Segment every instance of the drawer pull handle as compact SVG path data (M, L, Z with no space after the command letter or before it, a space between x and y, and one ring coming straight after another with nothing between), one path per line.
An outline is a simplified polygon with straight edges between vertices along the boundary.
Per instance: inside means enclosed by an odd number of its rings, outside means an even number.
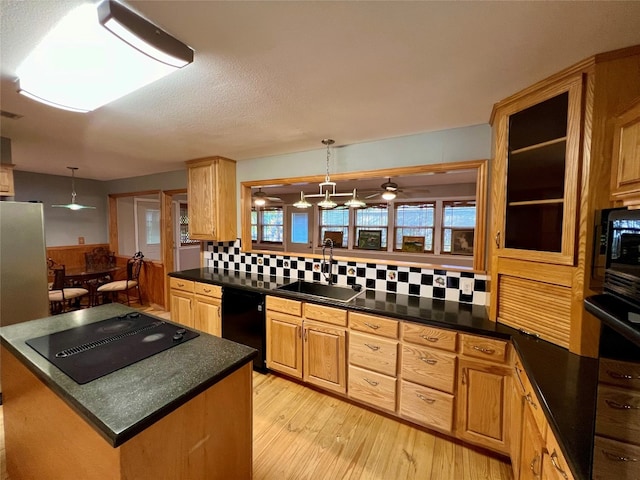
M614 409L621 410L631 410L640 409L640 407L628 404L622 404L617 402L613 400L605 400L605 401L609 407Z
M536 478L539 478L540 474L539 468L541 457L537 452L530 464L530 469Z
M638 460L639 459L623 456L621 456L607 451L603 449L602 452L607 459L611 461L624 462L637 462Z
M518 330L519 332L529 336L532 336L536 338L540 338L540 335L537 333L533 332L520 328Z
M501 233L502 232L498 231L495 236L495 242L496 248L500 248L500 239Z
M550 457L552 465L556 468L564 479L568 479L568 476L564 470L563 470L558 462L558 456L556 451L554 450Z
M484 347L476 346L478 345L473 345L473 349L485 354L490 355L494 354L495 353L495 349L488 348Z
M636 379L640 379L640 375L636 376L634 375L621 373L609 370L607 370L607 374L611 377L615 379L631 380Z
M527 393L526 397L525 395L525 399L533 408L537 409L538 407L536 403L536 402L533 401L531 393Z
M209 293L213 290L205 288L203 289L205 293Z
M183 287L185 284L177 282L179 283L176 284L180 287Z
M431 404L435 403L435 399L428 398L425 396L419 393L416 393L417 397L423 401L429 404Z
M373 351L377 351L381 348L379 346L375 345L373 345L365 343L365 347L366 346Z
M380 328L380 326L378 325L373 324L366 322L365 321L364 325L374 330L376 330Z
M420 360L430 365L435 365L437 364L437 360L428 358L426 357L420 357Z
M434 343L439 341L439 338L435 337L430 337L426 335L420 335L421 338L430 342Z
M378 385L379 383L379 382L367 379L368 378L364 378L364 380L372 386L374 386L374 387Z

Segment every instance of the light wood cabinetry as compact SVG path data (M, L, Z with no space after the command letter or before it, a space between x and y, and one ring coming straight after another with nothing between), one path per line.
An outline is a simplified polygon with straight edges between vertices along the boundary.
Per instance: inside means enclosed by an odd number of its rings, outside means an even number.
M598 480L611 478L630 479L640 478L640 368L637 362L610 358L603 356L600 360L599 369L596 422L595 430L594 469L593 478Z
M613 124L609 119L640 94L640 45L589 58L496 104L491 116L494 138L494 157L491 194L491 281L490 317L509 326L529 332L581 355L597 356L598 322L583 309L583 298L594 293L589 287L594 233L594 211L610 206L611 160L614 133Z
M398 381L397 376L399 343L397 339L398 335L398 321L378 316L349 312L349 365L348 396L359 401L369 404L386 411L395 413L397 408Z
M632 103L630 107L617 118L615 126L613 154L613 163L611 173L611 194L612 200L620 202L624 205L640 209L640 97Z
M221 298L222 294L221 287L213 285L170 277L170 289L169 293L171 317L172 321L216 336L221 336Z
M237 237L236 230L237 225L236 192L236 161L217 156L187 161L188 176L189 232L190 238L196 240L229 241L235 241Z
M194 314L193 310L194 294L194 282L170 277L170 291L169 293L171 317L172 321L186 326L190 328L194 328Z
M457 359L456 354L457 332L422 325L403 322L401 326L402 338L401 383L400 391L399 412L402 417L422 425L449 433L454 432L454 417L455 383Z
M296 316L270 309L269 300L273 297L267 297L266 327L267 337L266 360L268 368L291 376L295 378L302 379L303 373L302 317Z
M509 391L511 372L510 368L504 364L504 356L508 347L506 342L498 340L464 334L460 335L465 354L461 354L458 360L457 423L458 436L473 443L507 454L509 453L507 420L509 412ZM484 355L483 359L475 358L479 355Z
M543 472L542 476L543 480L574 480L574 476L573 476L565 458L564 457L557 441L550 429L547 429L546 440L546 446L543 457ZM621 479L625 477L611 477Z
M267 295L266 303L267 341L267 368L301 379L325 389L344 394L346 393L346 322L347 314L345 310L300 302Z
M195 293L194 300L194 311L193 316L194 324L194 328L216 336L221 337L222 333L221 318L221 304L222 290L220 286L205 284L196 282L194 286Z
M520 457L519 480L541 480L543 469L544 439L537 426L530 409L525 407L523 412L522 435L522 441Z
M0 196L15 196L13 172L14 165L10 164L0 164Z

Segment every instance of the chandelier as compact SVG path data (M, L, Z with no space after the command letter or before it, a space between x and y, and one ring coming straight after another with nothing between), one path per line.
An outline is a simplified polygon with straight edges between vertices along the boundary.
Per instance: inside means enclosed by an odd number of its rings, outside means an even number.
M336 142L332 139L324 139L321 141L326 147L326 174L324 182L319 183L319 193L315 194L305 194L302 190L300 193L300 200L292 205L297 208L308 208L313 205L307 201L307 198L323 198L317 205L324 209L330 209L335 208L337 204L332 197L352 197L343 205L353 208L362 208L366 206L366 203L358 198L356 189L351 193L340 193L336 192L336 183L331 181L329 173L330 151L330 146Z

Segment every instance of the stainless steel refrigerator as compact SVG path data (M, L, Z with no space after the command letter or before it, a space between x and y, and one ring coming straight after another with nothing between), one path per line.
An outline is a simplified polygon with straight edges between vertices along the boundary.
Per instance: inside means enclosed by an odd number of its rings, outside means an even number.
M43 212L42 204L20 202L0 201L0 326L8 325L48 316L49 312L47 270Z
M43 205L39 204L7 201L0 201L0 326L8 325L48 316L49 312L46 252L44 232ZM0 405L2 402L2 390L0 382Z

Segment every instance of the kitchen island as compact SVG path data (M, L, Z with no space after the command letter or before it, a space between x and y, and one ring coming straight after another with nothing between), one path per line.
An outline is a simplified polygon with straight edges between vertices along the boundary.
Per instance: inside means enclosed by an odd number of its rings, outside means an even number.
M209 479L252 478L252 360L257 352L248 347L203 333L195 338L84 384L78 384L26 343L30 339L130 313L136 311L117 303L7 326L0 329L5 438L8 475L13 479L52 478L115 479L170 478Z

